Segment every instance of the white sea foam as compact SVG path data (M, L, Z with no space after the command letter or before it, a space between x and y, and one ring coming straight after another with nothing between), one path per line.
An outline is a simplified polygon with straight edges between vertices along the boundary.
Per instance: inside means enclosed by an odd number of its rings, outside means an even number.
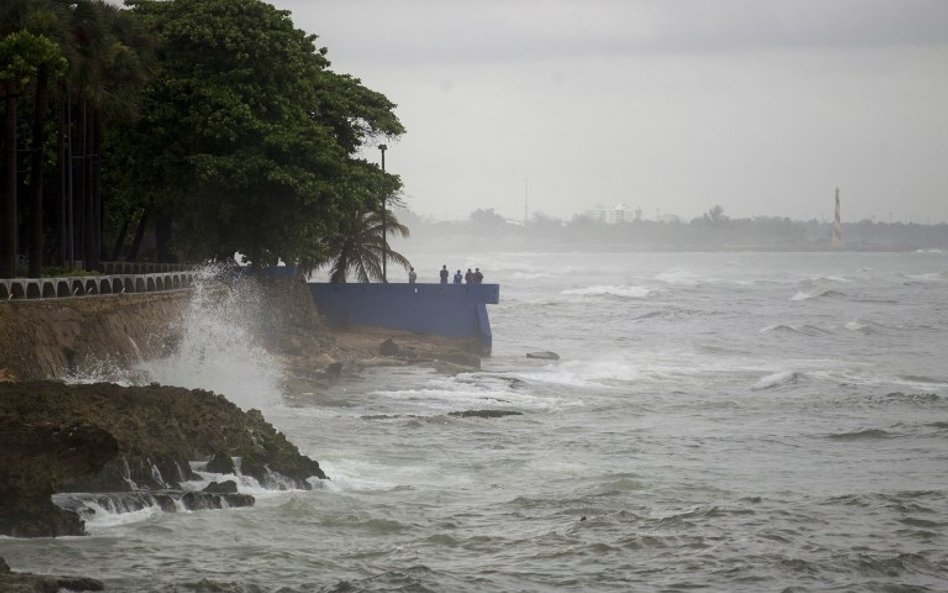
M254 301L259 298L248 282L232 290L222 290L213 280L217 272L214 268L206 268L200 275L184 318L181 338L173 354L167 358L143 362L139 367L153 380L163 384L195 389L206 389L222 394L243 409L256 408L266 410L281 404L282 398L280 386L282 371L277 361L264 348L257 344L250 330Z
M756 391L777 388L798 383L806 375L796 371L780 371L768 375L758 380L750 389Z
M934 272L935 273L915 274L909 274L905 276L909 281L917 283L945 283L948 279L944 273Z
M109 509L90 501L86 505L92 513L85 516L86 528L92 534L112 528L142 522L162 514L162 508L157 504L129 512L119 512Z
M794 301L801 301L819 298L842 296L844 293L830 289L820 288L815 290L805 291L799 291L789 300Z
M704 278L682 268L672 268L656 275L654 279L671 284L687 286L694 286L699 284Z
M567 295L590 296L612 296L635 299L644 299L654 294L656 290L640 286L593 285L585 288L564 290L560 294Z

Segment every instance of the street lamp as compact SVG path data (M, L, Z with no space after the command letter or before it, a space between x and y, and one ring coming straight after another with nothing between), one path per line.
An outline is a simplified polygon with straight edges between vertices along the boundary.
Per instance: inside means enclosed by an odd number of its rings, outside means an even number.
M382 264L382 279L383 283L387 283L387 240L386 217L386 196L384 192L383 193L381 201L382 209L382 225L383 241ZM378 147L381 153L381 169L384 174L385 171L385 152L387 149L387 145L381 143Z

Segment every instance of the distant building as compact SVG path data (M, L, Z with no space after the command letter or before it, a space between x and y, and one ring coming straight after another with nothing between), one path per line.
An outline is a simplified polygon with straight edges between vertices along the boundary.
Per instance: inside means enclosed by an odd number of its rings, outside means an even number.
M607 211L601 204L597 204L594 208L586 210L582 213L582 216L589 219L600 222L607 222Z
M580 216L596 221L612 224L628 222L634 220L641 220L641 209L635 209L633 218L627 205L620 203L611 208L607 208L598 203L594 208L584 211Z

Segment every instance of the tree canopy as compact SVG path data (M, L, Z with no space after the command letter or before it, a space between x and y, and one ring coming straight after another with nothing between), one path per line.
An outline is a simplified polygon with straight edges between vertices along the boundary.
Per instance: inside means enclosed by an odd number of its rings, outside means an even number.
M326 48L316 46L317 37L295 28L289 14L259 0L130 0L125 10L98 0L10 0L9 10L0 11L0 53L11 58L0 63L0 81L12 96L14 88L38 97L37 68L23 56L41 56L20 47L31 41L27 15L43 14L46 28L60 32L45 39L44 60L68 60L68 68L46 69L54 92L51 109L37 103L34 112L49 123L46 137L31 142L61 166L54 174L39 161L33 167L48 178L47 188L66 188L39 233L54 236L63 260L66 244L77 251L88 267L95 267L109 242L113 256L135 258L146 250L144 236L153 236L151 254L155 259L193 261L242 254L257 267L282 261L311 268L330 262L332 247L344 224L356 215L381 209L382 198L396 193L402 182L359 156L365 145L405 133L391 101L350 75L333 72ZM14 175L3 198L16 204L16 189L29 184L15 164L5 166L4 175ZM18 96L5 101L13 118ZM15 154L19 139L3 142ZM4 237L17 231L5 219ZM55 260L49 246L39 256Z

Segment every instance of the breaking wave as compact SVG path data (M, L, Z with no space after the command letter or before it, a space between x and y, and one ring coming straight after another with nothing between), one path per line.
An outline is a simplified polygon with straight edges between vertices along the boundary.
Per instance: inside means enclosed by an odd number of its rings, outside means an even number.
M791 297L790 301L802 301L821 298L843 297L846 296L843 292L831 289L816 289L818 290L804 291L800 291Z
M754 384L751 389L755 391L774 389L794 385L799 383L806 377L805 373L794 371L782 371L763 377Z
M620 286L610 285L597 285L579 289L573 289L561 291L561 295L596 296L600 296L617 297L629 299L644 299L655 294L657 290L639 286L630 286L624 285Z

